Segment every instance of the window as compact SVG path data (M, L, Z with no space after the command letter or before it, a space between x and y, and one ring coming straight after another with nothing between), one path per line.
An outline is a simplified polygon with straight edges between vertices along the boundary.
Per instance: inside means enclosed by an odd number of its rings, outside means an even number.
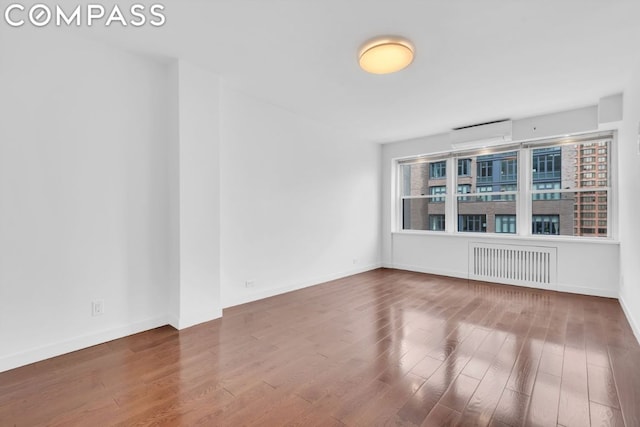
M446 186L433 186L429 188L430 192L428 193L431 195L435 195L446 194ZM444 197L434 197L433 199L432 197L432 202L444 202Z
M445 215L443 214L435 214L433 215L429 215L429 230L434 231L444 231L445 229Z
M477 165L477 182L492 182L493 174L493 160L481 160L483 161L478 160Z
M501 185L500 188L500 192L516 192L517 190L517 185L511 184L507 185ZM510 194L508 195L502 196L502 200L515 200L515 194Z
M471 193L471 185L469 184L461 184L459 185L458 186L458 194L467 194ZM467 197L461 196L463 197L459 197L458 200L463 201L467 201L468 199Z
M469 176L471 173L471 159L458 159L458 176Z
M440 162L431 163L430 166L430 178L446 178L446 161L438 161Z
M550 148L543 148L534 150L532 158L532 165L533 181L534 183L550 179L554 180L561 177L561 151L560 147L554 147Z
M533 215L532 228L532 234L556 235L560 235L559 215Z
M550 182L546 183L533 183L533 191L542 190L557 189L559 190L561 186L561 182ZM532 198L534 200L556 200L560 199L560 194L562 194L558 192L552 193L544 192L546 193L533 193Z
M559 173L552 184L549 176L541 177L534 169L540 156L549 154L549 148L532 148L532 222L536 222L533 218L538 214L557 217L557 228L547 233L545 226L534 227L534 234L557 234L571 236L607 237L607 233L601 234L591 222L583 222L603 213L606 219L608 186L607 164L594 164L596 148L608 153L609 140L594 142L580 142L560 145L553 148L560 159ZM575 163L577 169L569 174L566 170L562 172L562 160ZM595 204L601 196L605 202L601 204ZM570 225L574 217L577 222L572 228ZM602 157L597 157L599 163ZM596 167L600 172L595 173ZM601 180L596 180L596 175Z
M486 232L486 215L458 215L458 231L469 232Z
M397 205L400 211L396 227L409 230L445 231L445 223L449 231L533 235L550 235L600 237L609 237L611 189L610 138L595 139L592 135L580 141L550 143L537 141L521 143L518 148L481 150L465 153L462 159L453 154L400 160L398 170L400 199ZM517 227L523 217L531 220L531 227ZM456 173L446 181L446 168L456 167ZM524 189L518 180L526 174L528 184ZM528 203L521 203L519 197L527 197ZM521 163L522 157L527 159L526 164Z
M517 158L509 158L500 160L501 169L500 182L508 181L517 181Z
M495 228L495 215L516 216L516 203L518 188L518 151L501 152L497 151L491 154L484 154L471 158L471 164L475 163L478 165L475 170L484 176L470 176L472 184L467 184L469 178L464 177L458 180L458 187L456 208L458 216L458 231L465 232L486 232L491 233L498 232Z
M479 193L491 192L493 191L493 187L491 186L481 186L476 188ZM488 201L492 198L489 196L481 196L477 199L484 201Z
M516 215L496 215L495 219L496 223L495 228L496 233L509 233L516 234Z
M430 215L444 215L444 202L446 199L446 186L430 186L430 173L434 162L415 161L400 165L399 171L401 183L401 206L402 212L401 217L403 230L431 230ZM439 190L433 190L434 187L439 187ZM438 195L432 195L433 192Z

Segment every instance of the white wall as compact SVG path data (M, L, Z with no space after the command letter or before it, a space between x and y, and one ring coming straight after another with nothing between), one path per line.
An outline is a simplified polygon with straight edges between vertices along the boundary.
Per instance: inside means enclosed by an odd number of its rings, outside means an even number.
M167 295L168 234L167 113L167 66L93 43L72 38L60 32L40 33L33 39L26 30L0 36L0 176L0 371L166 323ZM91 302L94 298L104 300L105 314L98 317L91 317Z
M638 212L640 212L640 156L639 152L640 114L640 69L637 69L624 92L623 124L620 130L619 161L620 179L619 188L621 259L620 300L636 336L640 342L640 227L638 227Z
M557 290L601 296L619 297L619 275L620 249L617 241L579 242L563 239L511 237L507 239L500 239L496 236L466 235L451 235L415 232L392 232L393 212L396 206L392 190L393 159L415 155L451 151L448 133L384 145L382 151L382 194L383 200L382 221L382 266L464 278L468 277L468 244L472 242L527 244L557 248L558 257ZM537 137L546 137L574 132L598 130L598 107L587 107L580 109L514 121L514 140Z
M359 141L341 132L307 120L282 109L262 102L223 86L221 128L223 145L221 151L222 177L222 295L224 307L231 306L379 266L380 202L379 145ZM245 281L254 281L254 286L246 288Z
M427 237L417 233L395 233L391 236L393 249L391 265L395 268L413 271L418 271L454 277L468 278L468 250L470 242L482 242L502 244L550 247L557 248L557 286L552 290L618 298L618 276L619 248L617 243L586 243L571 241L561 241L550 239L532 239L518 238L502 239L485 236L473 236L463 235L449 236L438 234Z
M180 329L220 317L222 313L220 302L220 152L219 115L220 82L217 76L180 59L170 69L171 83L172 136L171 147L171 203L172 269L169 313L171 325Z

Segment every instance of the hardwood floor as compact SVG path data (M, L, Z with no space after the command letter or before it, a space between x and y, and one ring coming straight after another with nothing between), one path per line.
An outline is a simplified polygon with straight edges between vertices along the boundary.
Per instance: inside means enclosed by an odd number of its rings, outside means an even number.
M167 326L0 374L0 426L71 425L91 426L114 425L310 426L377 425L436 426L455 425L500 426L532 425L539 426L640 426L640 349L616 300L566 294L455 279L401 271L381 269L225 310L223 318L179 332Z

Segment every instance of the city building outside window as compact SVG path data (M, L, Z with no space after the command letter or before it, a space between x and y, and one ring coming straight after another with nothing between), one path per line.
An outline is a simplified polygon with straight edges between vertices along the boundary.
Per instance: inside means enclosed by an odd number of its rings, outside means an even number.
M429 194L431 195L435 195L446 194L446 186L432 186L428 188L430 189ZM432 197L432 202L444 202L444 197L434 197L433 199Z
M458 176L467 176L471 175L471 164L472 160L467 158L465 159L458 159Z
M532 234L545 235L560 235L560 230L559 222L560 220L559 215L533 215L532 222Z
M486 215L459 215L458 224L459 231L466 232L486 232Z
M516 234L516 215L496 215L495 219L496 223L495 229L496 233L507 233Z
M443 214L431 214L433 215L429 215L429 229L432 231L444 231L445 229L445 215Z
M458 187L458 194L467 194L471 193L471 184L459 184ZM465 201L470 200L465 196L460 196L462 197L458 197L458 200L463 201Z
M430 178L445 178L446 176L446 161L441 161L439 162L431 163L430 166Z

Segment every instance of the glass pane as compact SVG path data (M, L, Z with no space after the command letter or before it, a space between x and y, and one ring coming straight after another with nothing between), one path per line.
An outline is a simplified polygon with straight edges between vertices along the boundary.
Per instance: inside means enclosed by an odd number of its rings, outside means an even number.
M517 186L518 154L517 150L512 152L497 153L479 156L475 158L476 165L475 169L476 173L475 180L477 186L483 186L492 185L498 187L502 185L513 185ZM501 190L492 190L496 192Z
M516 215L495 215L495 233L505 233L516 234Z
M492 195L488 196L466 195L464 196L457 196L458 216L458 231L473 232L502 233L516 233L516 195ZM479 215L482 219L480 224L478 220Z
M429 164L429 179L439 179L446 178L446 161L441 161L433 162Z
M431 187L442 187L446 189L446 168L446 162L441 161L435 162L405 164L400 166L401 176L401 190L402 196L414 196L429 195ZM441 177L431 178L431 173L439 174L441 173L445 174ZM445 166L443 170L442 164Z
M467 158L465 159L458 159L458 176L469 176L471 173L471 169L472 159Z
M604 141L589 142L542 148L532 150L532 189L537 190L550 189L548 188L577 189L604 187L608 186L608 159L609 141Z
M405 230L427 230L440 231L444 230L444 218L445 212L444 195L442 198L438 197L434 199L444 199L441 201L435 201L430 198L403 199L403 219L402 228Z
M544 193L532 195L532 234L551 234L567 236L602 237L606 237L608 233L607 220L607 191L586 191L582 192L560 193Z
M458 231L465 232L483 232L483 233L487 231L487 215L483 214L458 214Z

